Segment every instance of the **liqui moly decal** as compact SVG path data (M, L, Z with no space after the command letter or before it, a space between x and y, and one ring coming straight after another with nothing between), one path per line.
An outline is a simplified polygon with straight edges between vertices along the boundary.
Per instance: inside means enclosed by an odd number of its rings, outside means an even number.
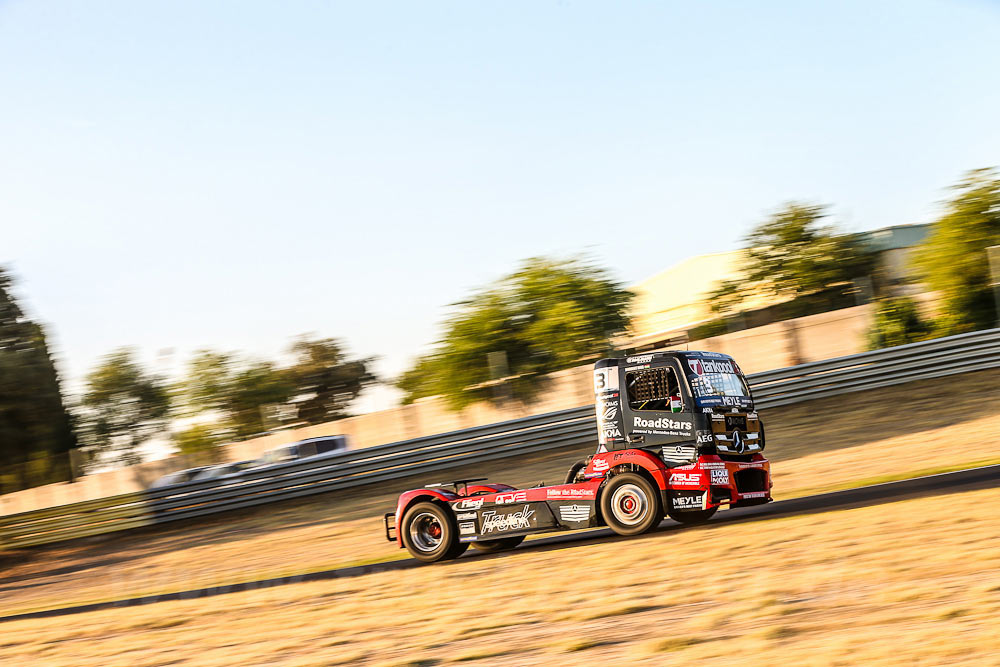
M482 522L481 533L503 532L517 530L522 530L530 528L530 518L535 512L526 504L522 509L516 512L503 514L499 514L495 511L489 510L482 512L481 518Z

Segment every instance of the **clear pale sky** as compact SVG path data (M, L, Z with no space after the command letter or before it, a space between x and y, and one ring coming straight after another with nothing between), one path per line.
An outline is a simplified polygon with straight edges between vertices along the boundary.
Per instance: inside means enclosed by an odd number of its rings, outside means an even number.
M71 390L102 353L134 344L153 367L174 372L191 350L203 346L277 356L292 336L307 331L343 339L355 354L382 356L381 372L393 376L431 343L447 306L532 255L587 252L626 282L639 281L690 255L733 249L750 226L786 199L803 199L832 205L838 221L854 230L931 220L947 188L967 169L1000 163L1000 5L994 2L422 2L36 2L0 2L0 262L14 271L30 315L45 323ZM363 408L383 407L392 395L380 391Z

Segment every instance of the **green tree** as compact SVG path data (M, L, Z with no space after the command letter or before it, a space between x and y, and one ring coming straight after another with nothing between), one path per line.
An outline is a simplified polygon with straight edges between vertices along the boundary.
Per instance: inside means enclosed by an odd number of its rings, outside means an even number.
M0 492L8 492L32 486L70 479L71 472L67 454L76 444L71 417L65 406L60 390L59 378L49 353L45 333L42 327L25 316L13 292L13 281L8 272L0 267Z
M88 449L93 462L113 462L125 465L137 464L141 459L138 448L149 440L166 432L170 405L169 394L163 381L155 375L148 373L136 359L134 349L121 348L105 356L86 377L86 387L82 397L80 418L81 438Z
M745 240L746 257L742 267L743 276L741 280L722 282L710 297L714 312L724 313L736 311L748 296L755 294L765 294L777 300L792 300L831 291L846 294L854 290L853 278L871 275L874 268L874 258L854 236L837 233L833 228L822 224L827 215L823 206L792 202L786 205L751 231Z
M530 400L542 386L546 374L581 364L610 350L612 338L626 330L629 322L627 311L632 295L602 269L578 259L564 261L542 258L528 260L515 272L457 304L443 326L444 334L431 353L417 360L413 367L400 377L396 384L405 392L404 403L426 396L443 395L455 409L482 400Z
M341 344L333 339L317 339L302 335L289 347L295 362L289 366L279 366L273 362L249 359L238 355L205 350L197 351L190 361L184 378L176 389L187 416L206 415L216 418L220 429L239 439L267 431L275 423L266 416L271 412L291 415L286 419L316 424L348 416L348 408L366 386L377 380L370 370L371 359L349 359L346 355Z
M964 179L953 188L955 194L946 204L945 213L933 224L931 232L914 257L914 263L924 282L940 295L942 315L936 323L940 336L992 327L997 319L990 283L986 247L1000 244L1000 174L994 169L981 169L969 172Z
M218 430L207 424L195 424L173 434L173 441L178 450L190 459L192 465L206 465L221 462L223 458L219 445L223 444L225 438L221 436Z
M298 419L313 425L346 417L349 404L356 399L365 387L375 382L377 377L370 370L372 359L347 359L340 342L333 339L314 339L304 336L295 340L290 349L295 358L295 363L288 371L290 381L295 390Z
M199 350L189 362L186 374L178 388L178 393L187 415L206 415L217 418L221 430L242 439L266 431L265 412L268 407L286 404L295 392L288 374L271 362L241 358L234 354L220 353L209 350Z
M917 342L932 337L933 326L923 318L915 301L906 297L895 297L881 300L877 306L872 327L868 335L869 349L877 349Z

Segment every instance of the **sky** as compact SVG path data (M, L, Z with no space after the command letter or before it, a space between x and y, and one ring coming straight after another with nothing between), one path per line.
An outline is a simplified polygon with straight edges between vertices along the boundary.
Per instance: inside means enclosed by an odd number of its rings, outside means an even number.
M509 272L528 256L587 254L627 284L642 280L691 255L735 249L746 232L783 202L797 199L829 205L835 221L849 231L933 220L949 187L968 169L1000 164L1000 3L992 2L467 2L52 2L0 0L0 263L12 270L29 315L45 323L67 387L75 392L87 370L113 348L131 344L159 372L176 373L192 350L205 347L277 358L293 336L307 332L342 339L352 354L378 357L377 370L391 379L434 342L448 305ZM383 388L359 403L361 411L387 407L396 396Z

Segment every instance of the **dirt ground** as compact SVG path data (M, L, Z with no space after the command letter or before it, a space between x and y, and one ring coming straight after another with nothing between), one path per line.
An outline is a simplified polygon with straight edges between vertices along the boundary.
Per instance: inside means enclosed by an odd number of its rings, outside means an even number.
M198 523L182 523L22 551L0 557L0 614L267 578L403 557L407 554L382 538L380 514L392 510L398 492L431 481L420 477L350 494L333 493L302 501L278 504L243 513L232 513ZM986 371L780 408L763 413L768 427L768 457L772 458L776 499L1000 461L997 428L1000 423L1000 371ZM556 450L528 458L501 460L444 472L440 478L487 476L520 486L560 481L568 464L590 451ZM950 395L946 406L939 397Z
M908 664L1000 664L1000 542L1000 489L991 489L826 513L664 531L637 538L611 538L571 545L503 554L356 578L299 584L192 601L166 602L135 609L101 611L69 617L4 623L0 640L0 663L70 665L329 665L352 664L406 665L469 664L687 664L730 665L752 655L755 663L847 665Z

